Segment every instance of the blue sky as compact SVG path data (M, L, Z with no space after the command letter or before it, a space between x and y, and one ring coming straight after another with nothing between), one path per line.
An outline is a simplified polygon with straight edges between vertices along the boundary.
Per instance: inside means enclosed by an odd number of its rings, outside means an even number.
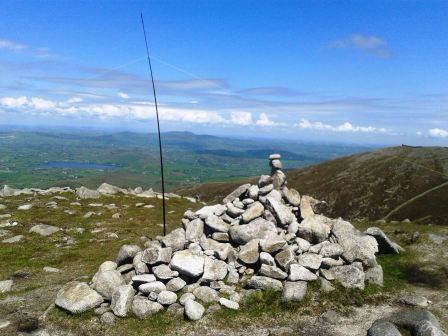
M154 132L155 128L151 91L139 14L143 11L148 32L160 107L162 130L187 130L199 133L240 136L275 137L303 140L356 142L360 143L448 145L448 1L214 1L166 1L0 1L0 124L89 127Z

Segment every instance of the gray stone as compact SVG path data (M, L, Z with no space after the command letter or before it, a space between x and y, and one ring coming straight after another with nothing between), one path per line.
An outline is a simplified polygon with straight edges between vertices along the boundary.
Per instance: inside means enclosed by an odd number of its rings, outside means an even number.
M124 274L129 273L127 272L133 271L134 267L133 264L125 264L120 266L117 268L117 272L118 270L124 277Z
M116 263L112 261L106 261L102 263L99 268L98 271L103 271L116 270L117 268L117 263Z
M141 258L142 261L152 266L160 264L167 264L171 261L172 249L171 247L163 248L160 246L154 246L148 248L144 250Z
M94 308L100 305L103 301L103 297L85 283L74 281L68 283L61 288L57 294L55 302L55 305L74 314L81 313Z
M105 298L110 299L115 288L125 284L125 281L122 276L120 272L116 270L111 270L107 271L98 271L94 276L92 280L92 288L95 290Z
M172 279L178 276L180 274L176 271L173 271L168 265L162 264L163 265L156 266L152 268L152 271L158 280L160 280L164 281Z
M195 242L198 241L203 234L204 232L204 222L199 218L197 218L187 223L185 230L186 239L191 242Z
M337 266L330 269L333 271L335 277L340 283L343 287L348 288L355 288L364 289L364 284L365 276L364 272L354 265L347 265L343 266Z
M205 259L204 268L204 272L202 276L203 279L207 281L222 280L226 277L227 273L227 263L221 260L211 259L213 258L207 257Z
M141 251L140 247L136 245L123 245L120 249L118 253L116 262L118 266L129 263L132 263L133 259L137 253Z
M310 201L310 197L308 196L304 196L301 198L300 207L300 211L301 217L305 220L315 215Z
M114 323L115 321L115 315L111 312L105 312L105 313L101 315L100 321L102 324L109 325Z
M266 199L269 209L273 214L277 220L278 224L281 226L285 227L294 221L295 218L293 214L288 207L287 207L272 197L268 196Z
M296 259L294 251L291 247L288 246L286 247L276 254L275 259L280 268L284 270L285 271L289 271L289 267L292 263L296 262Z
M162 238L162 242L165 247L171 247L173 252L177 251L182 250L184 249L187 242L186 237L185 231L183 228L179 228L172 231L167 235Z
M332 220L324 216L320 215L312 215L304 219L299 225L299 229L297 235L311 243L315 244L320 243L326 240L330 233L332 225Z
M415 331L421 323L426 321L430 323L434 327L437 329L441 329L439 323L437 319L431 312L426 309L422 308L407 308L394 313L387 320L398 326L406 329ZM421 336L426 334L420 334Z
M235 218L239 217L240 216L244 213L244 210L235 206L235 205L231 203L227 203L227 213L230 217Z
M218 204L211 206L206 206L196 211L195 215L200 217L200 218L204 219L210 215L216 214L215 213L216 211L220 212L223 208L224 210L226 209L224 205Z
M132 312L134 313L136 317L140 319L144 319L164 309L163 308L163 307L160 303L148 300L146 297L142 297L136 296L133 301L132 306Z
M184 308L181 304L177 303L172 303L167 309L167 313L174 316L183 316L184 314Z
M83 187L76 189L76 194L79 198L84 199L95 199L100 198L101 194L97 190L93 190Z
M145 283L154 282L156 281L156 277L152 274L142 274L140 275L136 275L132 277L132 282L138 286L139 285Z
M113 312L116 316L123 317L127 316L127 314L131 307L135 292L132 286L128 285L124 285L117 287L114 291L112 295L111 302L111 308Z
M187 300L195 300L196 297L195 297L193 293L184 293L179 299L180 304L184 305L185 304Z
M214 215L209 215L205 220L206 227L213 232L225 232L225 233L229 231L230 225L225 222L220 218L219 217Z
M169 291L176 292L182 289L186 286L186 282L181 278L180 277L176 277L167 282L166 287L167 290Z
M239 225L232 226L229 231L232 242L239 245L243 245L254 239L260 239L264 237L265 231L277 232L275 224L266 220L262 218L258 218L247 224Z
M209 250L213 251L213 254L222 260L226 260L233 249L231 245L228 243L220 243L212 239L206 238L203 236L200 241L200 246L204 251Z
M48 236L60 231L60 228L54 226L42 224L39 224L35 225L30 228L29 232L34 233L36 233L42 236Z
M60 269L47 266L46 265L43 269L44 272L51 273L60 273L61 271Z
M252 265L258 262L259 258L259 239L253 239L246 244L242 246L239 252L238 257L240 261L246 265Z
M144 294L148 295L148 294L153 292L158 294L159 293L166 290L166 287L164 283L159 281L155 281L155 282L144 283L140 285L139 284L138 290Z
M385 320L376 320L369 329L367 333L368 336L401 336L401 332L397 329L395 325Z
M280 235L271 231L267 231L264 236L260 241L260 246L262 251L270 253L274 253L282 249L287 243Z
M258 187L262 188L263 187L272 183L272 179L271 176L267 175L261 175L258 182Z
M33 206L32 204L23 204L25 205L21 205L16 209L23 211L25 211L30 210Z
M229 300L225 298L220 298L219 303L223 306L229 309L236 310L240 309L239 308L239 304L236 302Z
M10 292L12 288L13 284L13 280L2 280L4 281L0 281L0 293L3 293Z
M272 266L276 266L274 257L270 254L266 252L261 252L260 255L260 263Z
M282 194L285 200L290 204L295 207L297 207L300 205L301 197L298 191L294 189L289 189L285 186L282 190Z
M325 258L328 257L332 258L336 258L342 255L344 251L343 248L339 244L335 243L328 243L330 244L326 244L323 246L322 247L318 253L323 257Z
M280 170L278 170L274 172L271 177L272 177L273 185L275 190L281 190L284 186L286 182L286 175Z
M257 218L263 215L264 207L260 202L254 202L242 215L242 219L243 223L248 223Z
M275 266L271 266L264 264L262 264L259 270L259 275L265 276L276 279L283 280L287 278L288 274Z
M282 287L282 282L278 280L263 276L253 276L247 281L247 285L249 288L265 290L269 288L276 290L282 290L283 286Z
M194 278L202 275L204 270L205 257L200 255L195 255L191 253L191 252L187 250L182 250L184 251L179 251L175 252L173 256L170 264L170 268L177 271L181 274Z
M11 324L11 322L7 320L3 319L0 319L0 330L4 329L10 326Z
M441 329L433 324L429 321L421 321L415 326L413 330L415 336L447 336Z
M320 279L321 283L320 290L326 293L327 293L331 292L335 290L335 288L331 283L331 282L326 279L321 277Z
M368 268L365 272L365 281L368 283L383 286L384 281L383 280L383 270L381 266L379 265L374 266L376 267Z
M426 308L428 305L428 299L422 296L414 294L403 294L398 298L398 302L399 302L406 305L418 307L422 308Z
M359 261L368 262L375 259L375 255L378 251L378 245L375 239L371 236L367 235L363 235L348 222L339 219L334 221L334 224L332 230L333 235L336 237L337 241L342 247L344 251L343 258L349 262Z
M13 237L2 240L2 243L15 243L20 242L23 238L25 236L21 235L15 235L17 236L13 236Z
M399 250L398 245L391 241L387 236L380 228L376 227L369 227L365 232L365 234L369 235L373 237L374 237L378 244L378 253L383 254L399 254Z
M259 187L255 185L251 185L253 186L250 186L247 193L248 193L248 197L251 199L256 200L258 199Z
M227 196L223 199L223 204L228 204L226 203L232 202L237 198L238 198L246 192L250 186L250 184L246 184L242 185L237 188Z
M298 263L302 266L303 266L312 270L316 270L320 268L322 261L322 256L317 254L311 253L304 253L300 255L299 255L297 259Z
M290 281L313 281L317 279L317 276L306 268L298 264L291 264L290 267L288 279Z
M215 290L207 286L200 286L194 290L193 293L195 297L205 303L207 303L218 302L220 298L218 292Z
M283 288L281 300L283 302L298 302L303 300L306 294L307 290L307 282L298 281L292 282L286 281L283 286Z
M264 196L268 194L273 190L274 190L274 186L271 182L271 184L269 184L259 188L259 194L260 196Z
M302 252L307 252L311 246L311 244L306 240L302 238L298 237L297 239L296 237L296 242L299 248Z
M337 312L333 310L328 310L320 315L318 321L325 324L335 325L341 321L341 318Z
M214 232L212 235L212 239L217 241L220 242L229 242L230 240L229 234L228 233L218 232Z
M336 279L335 278L333 271L330 269L321 268L319 271L320 275L327 280L331 281Z
M201 319L204 314L205 310L205 308L199 303L195 301L190 299L185 302L184 306L185 310L185 314L188 319L194 321Z
M157 299L157 302L165 306L171 305L177 301L177 296L175 292L165 290L160 292Z

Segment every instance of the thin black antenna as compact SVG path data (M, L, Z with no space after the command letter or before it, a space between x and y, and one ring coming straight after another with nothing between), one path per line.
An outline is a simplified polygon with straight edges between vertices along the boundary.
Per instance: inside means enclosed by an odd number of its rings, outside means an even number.
M166 235L166 222L165 199L164 175L163 163L162 144L161 139L160 126L158 108L156 93L153 74L151 62L148 45L146 32L144 22L143 15L141 12L141 20L144 36L146 48L148 64L149 66L152 84L153 92L157 123L158 133L159 150L160 158L161 179L162 187L162 200L163 222L163 234Z

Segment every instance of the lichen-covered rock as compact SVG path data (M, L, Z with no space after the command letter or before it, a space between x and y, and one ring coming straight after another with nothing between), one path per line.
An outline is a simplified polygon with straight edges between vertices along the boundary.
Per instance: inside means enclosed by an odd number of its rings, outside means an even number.
M335 277L340 283L343 287L348 288L355 288L364 289L365 283L365 276L364 272L354 265L346 265L344 266L338 266L331 268Z
M243 223L248 223L257 218L263 215L264 207L260 202L254 202L242 215L242 219Z
M242 246L238 255L239 260L246 265L252 265L258 262L259 258L259 239L253 239L246 244Z
M207 286L200 286L193 291L193 295L199 300L205 303L207 303L218 302L220 298L218 292L215 290Z
M182 250L185 248L186 244L187 243L185 230L183 228L179 228L172 231L167 235L162 238L162 242L165 247L171 247L172 251L177 251Z
M247 285L249 288L266 290L266 289L270 288L276 290L282 290L283 286L282 287L282 282L279 280L263 276L253 276L248 280Z
M163 248L160 246L154 246L148 248L144 250L141 258L142 262L146 263L149 265L153 266L164 263L164 264L168 264L171 260L172 252L172 248L170 247Z
M185 314L188 319L192 321L195 321L201 319L204 314L205 310L205 308L199 303L195 301L190 299L185 302L184 306L185 310Z
M293 282L287 281L284 284L282 291L282 296L281 298L282 302L298 302L303 300L306 294L307 290L307 283L302 281L297 281Z
M320 215L311 215L313 216L308 216L299 224L299 228L297 234L300 237L314 244L321 243L327 239L331 231L332 224L332 220L324 216Z
M185 227L185 231L186 239L191 242L195 242L198 241L203 234L204 232L204 223L200 218L196 218L188 223Z
M131 307L135 292L132 286L128 285L124 285L117 287L114 291L112 295L111 302L111 308L115 315L121 317L125 317L130 309Z
M368 336L401 336L401 334L397 327L393 324L385 320L376 320L369 329L367 333Z
M114 291L117 287L125 284L125 281L120 272L116 270L111 270L107 271L98 271L95 275L92 280L92 288L95 290L105 298L110 299Z
M226 233L230 230L230 225L225 222L219 217L215 215L209 215L205 220L206 228L207 228L212 232L222 232Z
M163 307L160 303L149 300L145 297L137 296L133 300L131 309L135 316L140 319L144 319L162 310L163 310Z
M74 314L81 313L94 308L100 305L103 301L103 297L99 293L92 289L85 283L74 281L68 283L61 288L57 294L55 302L56 306L57 306Z
M274 198L270 196L269 195L266 199L268 207L270 210L274 215L277 220L278 224L280 224L280 226L285 227L294 221L295 218L293 214L288 207L283 204Z
M259 270L258 274L264 276L266 276L274 279L283 280L287 278L288 274L275 266L265 265L267 264L262 264Z
M243 194L249 189L250 185L251 184L245 184L243 185L242 185L237 188L227 196L223 199L223 204L228 204L226 203L232 202Z
M204 268L204 272L202 276L203 279L209 281L223 280L226 276L228 271L228 268L227 263L221 260L213 259L209 257L205 258Z
M229 231L232 242L239 245L243 245L254 239L260 239L264 237L265 231L277 232L275 224L262 218L258 218L246 224L232 226Z
M290 281L313 281L317 279L317 278L316 274L315 274L303 266L302 266L298 264L291 264L290 267L288 279Z
M120 249L117 258L116 262L118 266L129 263L132 263L133 259L137 253L141 251L141 248L137 245L123 245Z

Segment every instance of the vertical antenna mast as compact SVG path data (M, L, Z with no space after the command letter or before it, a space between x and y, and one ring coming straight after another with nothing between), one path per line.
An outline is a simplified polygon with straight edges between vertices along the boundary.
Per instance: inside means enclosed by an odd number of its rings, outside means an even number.
M166 222L165 201L165 197L164 176L163 161L162 146L161 139L160 126L158 108L156 93L153 74L151 62L148 45L146 32L144 22L143 15L141 12L141 20L144 36L146 48L148 64L149 66L152 84L153 94L156 113L157 124L158 134L159 152L160 156L161 181L162 187L162 200L163 222L163 234L166 235Z

